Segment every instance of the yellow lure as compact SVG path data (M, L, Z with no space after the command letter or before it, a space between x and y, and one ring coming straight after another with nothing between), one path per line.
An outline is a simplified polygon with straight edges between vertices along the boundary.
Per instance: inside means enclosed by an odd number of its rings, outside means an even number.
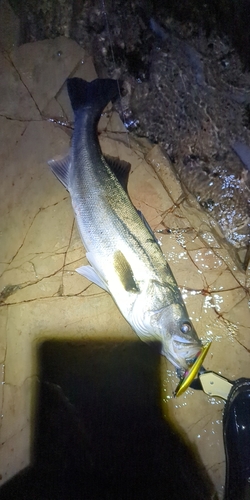
M198 373L201 366L206 356L211 345L210 341L208 344L203 347L195 361L190 369L186 371L183 379L181 379L174 393L174 396L177 397L184 393L194 379Z

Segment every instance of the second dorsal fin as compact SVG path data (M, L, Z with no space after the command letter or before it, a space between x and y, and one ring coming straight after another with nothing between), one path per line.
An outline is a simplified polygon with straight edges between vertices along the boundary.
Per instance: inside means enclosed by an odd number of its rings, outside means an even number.
M107 163L109 167L115 175L123 188L127 194L127 187L129 174L131 169L131 165L130 163L108 155L104 155L104 158Z

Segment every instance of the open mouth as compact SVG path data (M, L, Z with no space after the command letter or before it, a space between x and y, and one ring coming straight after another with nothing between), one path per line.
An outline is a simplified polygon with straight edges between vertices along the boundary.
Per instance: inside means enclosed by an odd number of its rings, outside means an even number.
M182 359L181 365L187 367L191 366L194 362L202 348L202 344L200 344L200 346L196 343L191 342L187 340L183 340L182 338L174 338L173 343L173 353L176 358L177 359L181 360Z

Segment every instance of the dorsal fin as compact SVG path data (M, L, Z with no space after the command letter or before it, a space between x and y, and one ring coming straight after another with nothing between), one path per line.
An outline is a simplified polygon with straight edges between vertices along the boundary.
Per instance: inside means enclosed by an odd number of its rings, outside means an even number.
M144 224L151 235L154 241L160 246L159 243L159 241L155 235L154 232L149 224L140 210L137 210L137 212L141 219Z

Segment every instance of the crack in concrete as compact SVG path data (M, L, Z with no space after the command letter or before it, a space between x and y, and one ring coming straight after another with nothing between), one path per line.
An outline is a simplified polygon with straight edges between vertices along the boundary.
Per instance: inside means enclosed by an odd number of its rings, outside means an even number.
M237 342L249 353L250 353L250 349L246 347L243 343L240 342L238 338L235 338L236 342Z
M45 207L40 207L36 214L34 215L28 228L22 242L19 246L9 262L5 263L6 264L10 266L11 264L17 256L20 251L23 247L24 245L30 230L39 214L43 211L47 210L47 209L57 205L68 199L68 195L60 200L52 204ZM5 272L9 271L10 269L5 269L1 275L0 274L0 278L2 277ZM38 255L42 253L42 252L38 253L36 254ZM15 268L11 268L12 271L12 269L16 269Z
M235 287L237 286L230 288L222 288L224 289L219 288L218 290L211 290L207 293L212 294L218 294L226 292L234 291L235 290L239 290L243 288L243 287L239 285L239 286ZM210 288L211 285L210 284L208 288ZM235 305L239 304L237 303L233 304Z
M82 294L86 291L92 286L96 284L92 283L88 285L79 292L75 293L69 294L58 295L58 292L49 296L36 297L31 299L25 299L21 301L17 302L8 302L8 304L2 304L1 307L16 306L32 302L41 301L52 299L60 299L58 298L64 299L68 297L84 298L82 297L85 297L80 294ZM100 292L98 293L92 293L87 296L91 297L98 297L101 295L106 295L104 294L108 293L100 288Z
M2 369L3 373L2 388L1 407L1 412L0 419L1 417L0 424L0 429L2 425L3 412L4 402L4 398L5 394L4 394L5 374L5 366L7 355L8 346L7 335L7 329L9 318L9 308L7 307L6 321L5 324L4 331L5 337L4 356L2 362Z
M210 467L206 466L206 470L209 470L207 471L214 469L216 467L218 467L224 464L225 462L225 460L224 460L220 462L217 462L211 466Z
M26 89L37 110L42 117L41 112L41 111L38 106L28 87L23 80L20 73L16 67L12 59L10 54L8 55L7 53L7 58L6 58L8 61L12 66L19 78L21 82Z
M17 290L21 288L20 285L8 285L4 287L0 293L0 304L6 300L6 298L7 298L16 292Z
M203 416L198 419L198 420L194 422L187 428L187 432L189 432L191 430L201 422L207 417L207 415L203 415ZM203 427L206 428L206 427L211 420L211 418L210 416L208 420L207 419L204 425L203 423Z
M80 257L74 260L69 262L66 264L65 265L65 272L74 272L75 270L76 269L71 269L67 266L75 265L74 264L80 261L82 262L82 261L85 256L81 257Z
M6 440L0 443L1 445L2 446L10 440L14 438L15 436L20 435L20 434L29 424L30 420L28 418L27 420L24 426L23 426L15 432L9 436L8 437ZM2 417L3 419L3 416Z
M75 219L73 219L72 226L71 225L71 230L69 238L68 245L65 252L64 257L63 265L62 280L61 287L62 285L62 294L63 296L64 288L64 271L66 263L66 262L68 251L70 247L72 239L75 222Z
M48 275L44 276L39 279L34 281L21 283L17 285L11 286L13 285L10 285L6 288L15 288L15 290L11 292L1 301L0 302L0 306L2 305L1 302L3 303L6 299L8 296L12 295L15 291L19 290L24 289L30 286L33 286L43 281L56 275L62 270L63 270L64 265L61 266L61 267L52 273Z
M28 123L28 124L32 122L41 122L45 120L43 119L34 119L36 118L28 119L14 118L6 115L0 114L0 117L5 118L7 120L18 122L24 123Z

